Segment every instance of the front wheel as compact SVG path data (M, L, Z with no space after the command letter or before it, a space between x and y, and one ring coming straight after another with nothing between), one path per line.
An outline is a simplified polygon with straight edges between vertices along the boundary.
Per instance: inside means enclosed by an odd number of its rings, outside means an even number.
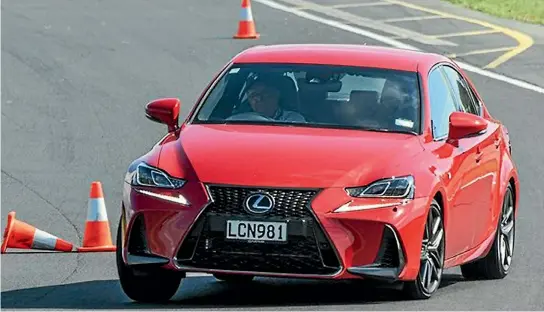
M466 279L502 279L509 273L513 257L514 249L515 230L514 205L514 194L512 186L510 184L505 193L500 218L492 248L486 257L473 262L461 265L461 272Z
M117 268L121 286L125 294L131 299L135 301L149 303L155 302L156 303L169 301L176 292L181 282L182 275L177 272L169 271L162 269L158 269L152 272L150 271L143 274L136 274L133 269L125 264L122 258L122 224L120 221L117 233L117 245L116 256Z
M416 280L411 282L406 282L404 286L404 290L410 299L428 299L436 292L440 285L443 271L445 250L445 240L442 214L442 210L438 202L433 199L427 218L425 226L420 259L420 269Z

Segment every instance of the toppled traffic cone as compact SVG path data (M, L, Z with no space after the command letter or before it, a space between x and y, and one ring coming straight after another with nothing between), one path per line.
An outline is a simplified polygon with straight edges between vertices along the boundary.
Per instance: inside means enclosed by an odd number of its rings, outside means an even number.
M112 240L102 187L101 183L95 180L91 185L87 211L87 214L82 246L77 248L78 252L103 252L114 251L116 250L116 246L112 244Z
M241 15L239 23L237 32L233 38L238 39L256 39L260 37L260 33L257 33L255 25L253 18L251 7L250 0L242 0L241 7Z
M61 239L53 235L38 229L24 222L20 221L15 218L16 214L13 210L8 215L7 225L4 232L3 241L1 247L1 253L6 253L7 248L30 249L45 250L69 252L73 250L73 244L67 241Z

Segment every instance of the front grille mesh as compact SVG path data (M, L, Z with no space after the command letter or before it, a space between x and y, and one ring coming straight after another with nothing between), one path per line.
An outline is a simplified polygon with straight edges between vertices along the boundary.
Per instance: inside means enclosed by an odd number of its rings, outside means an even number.
M310 208L310 203L313 197L317 194L317 190L281 189L261 189L226 186L209 186L209 191L213 201L201 215L185 239L178 253L177 258L179 264L196 268L295 274L311 274L326 275L336 273L340 268L340 262L331 244L319 225ZM224 239L225 231L213 230L209 225L209 217L220 216L239 218L260 218L264 221L279 220L297 222L304 220L308 231L306 236L288 236L287 243L266 244L262 243L233 242ZM257 216L245 210L243 205L246 197L257 190L266 192L275 198L275 207L263 216Z
M317 193L315 190L289 190L265 189L275 200L275 208L268 213L266 217L278 219L295 218L299 219L304 218L313 218L307 208L311 200ZM248 212L243 208L245 198L259 189L231 187L210 187L209 189L212 197L215 203L208 208L208 212L233 215L252 215Z

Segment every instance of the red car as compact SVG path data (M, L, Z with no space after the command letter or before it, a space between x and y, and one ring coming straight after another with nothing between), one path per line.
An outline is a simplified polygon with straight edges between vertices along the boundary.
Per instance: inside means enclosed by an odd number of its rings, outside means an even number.
M208 272L224 282L250 282L255 276L324 279L367 279L401 283L410 298L427 299L437 291L444 269L460 265L465 278L503 279L510 270L514 247L514 227L519 201L519 179L511 153L510 139L506 127L492 117L471 81L453 61L441 55L414 51L358 45L287 44L255 47L243 51L226 64L206 88L184 121L178 125L180 102L177 98L161 98L146 105L146 117L168 126L168 133L152 149L129 166L125 179L118 236L117 266L123 291L133 300L145 302L170 300L187 272Z

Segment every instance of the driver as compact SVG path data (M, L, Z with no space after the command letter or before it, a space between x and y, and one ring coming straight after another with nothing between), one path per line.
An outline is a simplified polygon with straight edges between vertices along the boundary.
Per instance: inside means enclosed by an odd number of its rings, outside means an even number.
M284 110L279 106L279 102L281 94L279 89L269 79L257 78L250 86L248 89L247 94L249 104L253 112L270 119L282 121L305 122L305 118L298 113L291 111Z

